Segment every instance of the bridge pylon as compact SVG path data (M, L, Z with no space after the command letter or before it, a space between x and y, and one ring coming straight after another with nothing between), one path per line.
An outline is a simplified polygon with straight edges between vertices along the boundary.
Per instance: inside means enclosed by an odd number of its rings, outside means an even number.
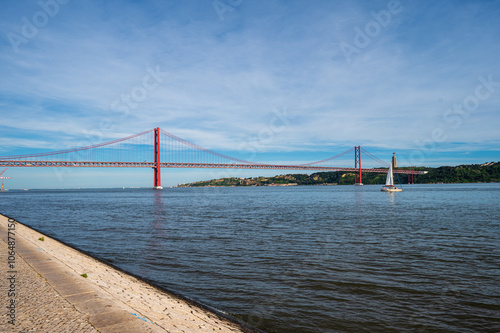
M154 129L154 142L155 162L155 166L153 167L154 171L154 185L153 189L158 189L156 190L163 189L161 185L161 173L160 152L160 129L159 127Z
M355 169L358 169L359 171L359 183L357 180L357 175L355 172L355 184L353 185L363 185L362 180L361 160L361 146L355 146Z
M408 174L408 184L414 184L414 174L413 172L410 174Z

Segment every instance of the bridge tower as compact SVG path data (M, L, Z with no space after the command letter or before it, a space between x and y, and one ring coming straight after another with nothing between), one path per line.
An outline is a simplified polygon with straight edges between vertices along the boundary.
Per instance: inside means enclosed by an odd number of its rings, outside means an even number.
M362 182L361 162L361 157L360 146L355 146L355 169L359 169L359 182L358 184L356 172L355 175L355 185L363 185Z
M154 129L154 142L155 162L155 166L153 167L154 171L154 185L153 189L164 189L161 185L161 176L160 149L160 129L159 127Z

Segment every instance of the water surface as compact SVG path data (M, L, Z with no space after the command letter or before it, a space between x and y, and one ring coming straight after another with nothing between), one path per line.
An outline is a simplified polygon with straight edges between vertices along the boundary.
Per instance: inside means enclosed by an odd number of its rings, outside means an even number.
M408 185L399 193L382 193L379 186L317 186L218 188L178 188L159 191L141 189L13 191L0 193L0 212L112 263L129 272L142 276L170 289L227 312L262 329L273 332L291 332L500 332L500 184Z

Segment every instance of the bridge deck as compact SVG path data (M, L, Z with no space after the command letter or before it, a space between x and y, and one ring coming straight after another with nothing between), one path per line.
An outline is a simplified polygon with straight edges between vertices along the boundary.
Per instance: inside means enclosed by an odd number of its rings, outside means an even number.
M239 164L233 163L229 164L219 163L172 163L164 162L160 164L162 168L190 168L245 169L267 169L278 170L331 171L354 172L359 172L359 168L335 167L328 167L309 165L288 165L256 164ZM24 160L0 160L0 167L137 167L135 168L144 167L153 168L157 165L153 162L109 162L73 161L46 161ZM362 168L360 172L369 173L387 173L387 169L375 168ZM423 174L426 172L422 171L400 169L394 169L394 173L405 174Z

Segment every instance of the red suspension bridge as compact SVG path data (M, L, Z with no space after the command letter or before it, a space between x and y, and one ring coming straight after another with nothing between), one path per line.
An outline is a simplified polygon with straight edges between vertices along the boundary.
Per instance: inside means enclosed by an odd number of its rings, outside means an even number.
M253 162L231 157L202 147L178 137L159 128L155 128L141 133L115 140L93 145L64 150L40 153L5 156L0 156L0 167L138 167L154 168L154 188L161 189L161 168L210 168L233 169L260 169L293 170L332 171L353 172L362 184L362 173L386 173L389 164L376 157L360 146L353 147L335 156L323 160L305 164L291 165L268 164ZM354 168L333 166L333 160L353 152L355 156ZM362 151L368 157L381 164L384 168L361 168L361 155ZM394 169L395 173L414 175L425 173L420 171L401 169Z

